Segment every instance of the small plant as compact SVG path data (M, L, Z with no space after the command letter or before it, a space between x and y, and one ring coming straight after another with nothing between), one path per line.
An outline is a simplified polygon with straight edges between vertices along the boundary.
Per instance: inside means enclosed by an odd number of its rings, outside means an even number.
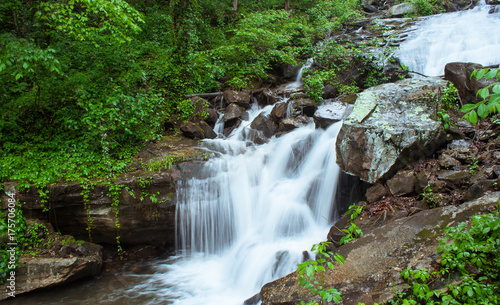
M451 127L455 127L454 126L451 122L450 117L446 110L442 110L444 109L441 110L437 112L438 117L438 121L441 121L445 130L447 130Z
M470 162L467 166L468 172L471 176L472 175L477 172L477 170L479 167L478 162L479 161L474 158L469 159Z
M439 206L440 201L440 197L436 194L434 194L433 190L430 184L430 182L429 181L427 185L424 189L423 193L421 194L422 196L422 200L425 202L429 204L429 208L431 208L431 209L437 206Z
M350 205L347 212L345 213L350 214L351 214L350 218L352 222L353 221L360 215L364 208L364 205L359 205L354 204Z
M326 302L332 302L339 303L342 299L340 292L333 288L325 289L325 265L333 271L334 267L332 262L332 258L341 264L344 264L344 258L340 255L326 250L330 243L326 242L322 242L314 245L311 250L316 254L317 260L308 260L300 264L299 265L297 270L299 273L299 284L303 287L309 289L314 295L318 295L320 298L320 304L322 305ZM312 300L307 303L302 302L299 304L305 304L310 305L319 304Z
M487 117L495 114L500 111L500 82L496 82L485 87L479 90L477 93L483 100L476 104L465 104L460 110L465 114L462 118L474 125L478 123L478 117L483 119ZM496 77L500 81L500 69L482 69L476 70L470 75L478 80L484 77L486 80L490 80Z
M347 234L341 238L338 245L342 245L357 239L363 236L363 232L362 231L357 225L352 222L351 222L350 226L346 229L342 229L342 231Z

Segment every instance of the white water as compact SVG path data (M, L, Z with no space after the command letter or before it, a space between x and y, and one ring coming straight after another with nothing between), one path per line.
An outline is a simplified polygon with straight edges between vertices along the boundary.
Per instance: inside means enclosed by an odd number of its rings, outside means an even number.
M400 46L400 50L396 51L397 57L412 71L418 72L428 76L436 76L443 75L445 65L450 62L470 62L479 63L486 66L500 63L500 13L488 14L492 6L487 5L481 0L481 4L471 10L443 14L431 16L415 25L415 29Z
M327 130L317 130L313 125L301 128L263 145L258 146L248 145L244 134L251 119L261 111L270 112L271 106L262 110L254 109L250 114L250 120L242 123L229 139L207 141L210 147L224 153L220 158L209 160L199 174L199 178L193 178L179 185L177 212L179 236L178 246L184 254L176 263L167 266L165 271L155 277L168 288L164 293L176 304L227 304L242 304L244 300L259 292L262 285L294 270L303 259L303 251L310 249L311 245L324 240L331 220L335 213L334 199L337 178L339 173L335 161L334 143L340 124L334 125Z
M304 83L302 79L303 75L303 70L311 67L313 63L313 58L309 58L306 62L299 70L295 81L288 84L281 91L285 91L298 89L303 87Z

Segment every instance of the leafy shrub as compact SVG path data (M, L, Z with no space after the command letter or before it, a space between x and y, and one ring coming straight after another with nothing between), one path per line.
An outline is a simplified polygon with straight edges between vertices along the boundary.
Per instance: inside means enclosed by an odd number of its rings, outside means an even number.
M478 121L478 117L484 119L500 111L500 82L496 82L495 82L479 90L477 93L483 100L476 104L465 104L460 110L466 114L462 118L475 125ZM476 77L478 80L484 77L487 81L495 78L500 81L500 69L485 69L475 70L470 77Z
M326 269L325 268L325 264L329 269L333 270L334 266L331 260L333 258L341 264L344 264L344 258L340 255L326 250L330 243L326 242L322 242L314 245L311 250L316 254L317 260L308 260L300 264L299 265L297 270L299 273L298 281L301 286L310 290L315 295L319 296L321 305L332 301L338 304L342 299L340 294L336 289L332 288L326 289L324 278ZM315 301L309 301L306 305L312 305L317 304ZM305 304L302 300L301 304ZM317 279L318 275L320 279Z

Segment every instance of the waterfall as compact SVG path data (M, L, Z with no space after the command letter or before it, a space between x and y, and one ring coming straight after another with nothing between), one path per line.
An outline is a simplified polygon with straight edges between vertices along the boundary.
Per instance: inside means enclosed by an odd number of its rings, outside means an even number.
M335 138L342 123L337 123L326 130L316 129L314 124L300 128L262 145L249 145L244 136L251 120L244 122L226 139L207 140L207 146L221 153L221 157L208 160L195 176L178 184L178 201L176 215L178 223L178 246L180 254L175 263L168 265L166 272L155 276L169 290L164 292L173 299L174 304L242 304L244 300L258 292L263 284L292 272L303 259L303 250L309 250L312 244L324 240L329 227L328 221L336 217L334 201L339 170L335 162ZM261 109L255 108L250 111L249 118L255 117L261 112L270 113L271 107Z
M492 6L486 5L483 0L481 4L470 10L436 15L428 17L416 24L406 40L400 45L400 49L395 52L397 56L410 70L430 76L444 75L444 66L450 62L473 62L485 65L500 64L500 36L497 31L500 27L500 14L497 10L490 14Z

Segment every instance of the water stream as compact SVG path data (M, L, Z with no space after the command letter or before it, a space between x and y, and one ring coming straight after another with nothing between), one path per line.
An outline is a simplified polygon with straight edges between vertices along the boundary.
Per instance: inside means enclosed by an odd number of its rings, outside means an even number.
M331 221L338 216L334 200L339 170L335 162L335 139L341 124L337 123L326 130L318 129L313 125L302 127L262 145L254 145L248 125L260 112L269 113L272 106L260 109L255 105L249 112L249 120L245 121L227 137L222 136L223 126L221 118L215 127L219 138L205 141L206 148L219 156L206 162L191 178L179 181L177 211L178 255L170 258L126 267L116 273L101 275L99 278L7 301L11 304L116 304L125 305L168 304L191 305L240 305L259 291L262 285L294 270L312 244L325 240ZM399 51L400 59L413 70L428 75L441 75L446 62L454 61L474 61L486 65L500 62L498 51L500 47L500 13L488 14L490 8L484 5L473 10L430 17L419 23ZM295 84L301 85L300 73Z
M480 4L473 9L465 11L441 14L428 17L416 24L406 40L400 45L400 49L396 53L397 57L412 71L418 72L428 76L436 76L443 75L445 65L450 62L475 62L486 66L500 63L500 36L499 32L500 26L500 12L492 6L486 4L481 0Z

